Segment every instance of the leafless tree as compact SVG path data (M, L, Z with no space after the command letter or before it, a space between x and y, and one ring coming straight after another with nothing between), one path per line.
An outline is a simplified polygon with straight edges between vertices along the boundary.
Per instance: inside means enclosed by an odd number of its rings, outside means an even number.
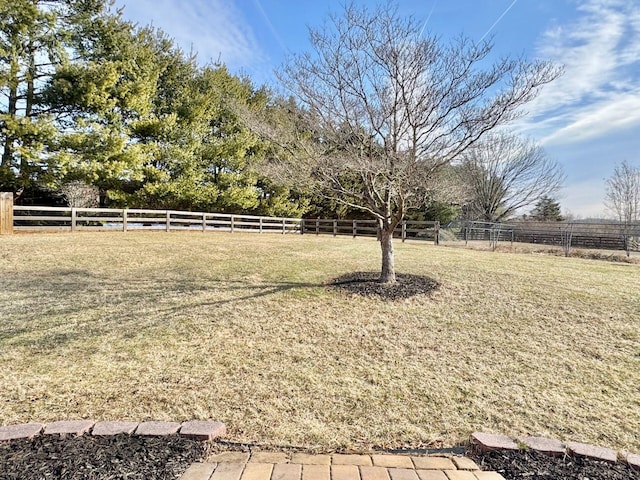
M91 208L99 206L99 191L97 187L85 183L81 181L72 181L65 184L61 187L61 193L67 202L68 206L76 208Z
M462 37L444 46L436 36L422 35L422 25L413 18L400 18L396 6L386 4L373 10L352 5L345 7L342 15L331 15L322 28L310 30L312 53L293 56L280 74L280 81L300 106L299 113L306 130L295 137L281 132L270 136L289 154L274 160L290 180L308 177L319 191L326 192L339 202L368 212L378 221L382 254L381 282L396 282L392 238L394 230L409 209L420 207L440 190L441 170L490 131L521 116L520 107L535 97L540 87L558 77L561 69L547 62L532 62L506 58L492 63L489 58L492 46L489 42L474 43Z
M574 226L573 223L567 223L563 225L561 232L561 241L565 257L569 257L571 251L573 231Z
M462 162L458 170L462 181L468 186L470 197L465 209L467 216L474 220L484 220L488 222L499 222L508 218L520 208L531 206L544 197L553 195L560 188L565 177L560 164L549 157L541 147L534 142L506 133L488 135L463 153Z
M606 180L606 188L605 205L617 218L620 222L626 225L640 221L640 168L623 161L621 164L616 165L612 177Z

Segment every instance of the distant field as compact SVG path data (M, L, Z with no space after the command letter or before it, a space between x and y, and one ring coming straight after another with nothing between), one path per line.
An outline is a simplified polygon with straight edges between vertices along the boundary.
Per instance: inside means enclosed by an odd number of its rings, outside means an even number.
M0 239L0 424L75 418L148 420L216 419L226 422L231 440L320 449L452 445L464 441L474 429L499 433L547 435L640 452L640 266L582 259L449 248L418 242L396 243L397 271L430 276L441 284L436 293L396 302L365 299L326 289L324 284L340 274L379 269L379 245L372 239L268 234L114 232L96 233L12 235Z

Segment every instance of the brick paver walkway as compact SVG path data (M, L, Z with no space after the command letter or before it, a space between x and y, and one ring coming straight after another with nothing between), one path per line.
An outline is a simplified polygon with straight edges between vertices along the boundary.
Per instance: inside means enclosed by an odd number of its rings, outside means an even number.
M195 463L183 474L180 480L505 480L502 476L495 472L480 471L475 463L466 457L452 456L367 455L316 455L297 453L290 454L279 452L255 452L251 454L242 452L225 452L211 456L208 463Z

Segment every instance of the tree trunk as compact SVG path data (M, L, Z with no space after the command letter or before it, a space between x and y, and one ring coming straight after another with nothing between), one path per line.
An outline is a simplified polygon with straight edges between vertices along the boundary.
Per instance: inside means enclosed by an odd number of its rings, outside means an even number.
M8 128L5 135L1 165L9 170L12 165L15 136L9 132ZM15 120L17 112L17 87L11 85L9 93L7 115L12 121Z
M393 245L393 229L388 227L379 229L382 254L382 268L380 280L381 283L396 283Z
M7 83L9 88L7 108L7 117L12 121L16 120L17 113L18 91L19 81L18 77L19 73L19 68L18 57L14 46L11 53L11 59L9 73L9 77ZM12 163L14 151L14 146L15 138L8 128L5 134L1 164L7 171L11 172ZM12 41L15 46L15 38L11 38Z

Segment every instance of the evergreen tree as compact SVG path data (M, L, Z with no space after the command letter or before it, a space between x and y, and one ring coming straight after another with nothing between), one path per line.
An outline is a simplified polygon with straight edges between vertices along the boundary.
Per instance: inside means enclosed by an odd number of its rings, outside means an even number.
M111 0L0 0L0 88L7 102L0 104L0 142L2 149L2 160L0 166L0 189L12 189L19 196L26 189L44 186L58 188L70 176L93 178L88 174L69 174L75 170L74 155L84 158L103 155L99 152L121 150L123 139L111 134L117 127L117 113L127 114L125 109L118 111L118 106L132 107L136 91L124 80L122 66L109 62L106 53L122 40L122 32L132 27L110 12ZM129 58L129 69L136 69ZM113 89L115 84L120 84L119 92ZM98 114L110 111L110 117ZM118 98L120 103L109 101Z
M9 0L0 0L0 93L2 99L0 105L0 144L2 151L0 166L0 190L14 191L18 196L33 184L43 170L42 159L47 154L47 147L56 131L54 122L56 113L42 100L41 93L43 85L67 55L65 42L68 29L68 19L72 17L72 9L81 7L69 1Z
M257 213L298 216L308 209L308 200L302 193L277 184L256 172L255 166L262 162L270 146L248 129L239 112L265 109L271 100L269 92L253 85L249 79L233 75L222 65L198 67L194 55L186 55L162 32L150 27L139 27L122 19L119 13L111 11L111 0L0 0L0 89L6 101L0 104L0 190L10 189L20 194L26 187L43 186L57 192L70 183L78 182L99 188L101 202L124 206Z
M561 208L559 202L549 197L545 196L539 200L533 210L531 211L530 218L537 221L563 221L564 219L561 213Z
M151 153L149 147L135 138L135 129L156 119L152 113L152 103L157 93L158 79L166 65L157 53L171 46L171 42L150 28L137 29L133 24L122 21L118 15L107 14L91 22L92 36L86 35L78 48L82 55L77 61L65 63L52 78L46 93L53 103L57 103L69 112L56 143L49 172L53 184L81 180L98 187L102 198L117 203L126 203L126 193L135 191L144 180L145 164ZM81 24L82 31L88 28Z

